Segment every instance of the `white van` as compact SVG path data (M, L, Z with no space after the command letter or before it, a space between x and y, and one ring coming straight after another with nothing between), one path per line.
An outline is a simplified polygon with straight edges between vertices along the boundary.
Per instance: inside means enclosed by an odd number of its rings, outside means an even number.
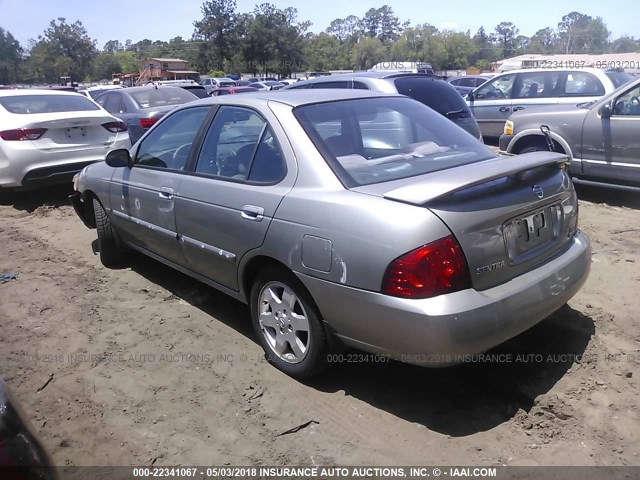
M601 97L634 78L620 69L602 70L594 68L564 69L538 69L513 70L494 77L468 94L467 101L484 137L499 137L503 132L505 122L512 113L529 107L559 104L576 104L591 101Z

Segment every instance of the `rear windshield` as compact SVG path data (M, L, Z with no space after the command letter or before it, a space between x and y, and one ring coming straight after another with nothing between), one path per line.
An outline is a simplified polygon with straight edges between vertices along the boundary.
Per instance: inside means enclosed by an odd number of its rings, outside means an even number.
M315 104L298 107L293 112L311 139L343 184L352 187L401 179L459 166L491 158L496 156L476 139L462 131L455 125L422 104L411 99L395 97L356 99Z
M394 79L394 83L399 93L413 98L435 110L439 113L450 118L467 118L472 116L468 106L460 94L447 82L440 80L433 80L428 78L412 77Z
M81 111L93 111L101 109L97 105L82 95L60 95L53 94L49 95L23 95L0 98L0 105L9 112L17 114L34 114L64 112Z
M607 76L612 82L615 88L619 87L624 84L633 79L631 75L625 72L620 72L614 71L616 72L604 72Z
M189 102L198 98L193 94L181 88L175 87L162 87L158 88L150 87L150 88L130 93L131 96L139 108L151 108L164 106L177 105Z

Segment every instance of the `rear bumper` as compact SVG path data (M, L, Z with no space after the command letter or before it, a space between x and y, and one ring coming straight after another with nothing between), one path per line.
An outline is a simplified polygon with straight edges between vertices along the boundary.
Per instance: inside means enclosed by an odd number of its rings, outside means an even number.
M589 239L579 231L563 254L537 268L506 283L484 291L470 289L429 299L415 300L403 299L343 286L300 274L297 274L315 300L325 321L346 344L367 351L384 354L408 363L438 366L460 363L467 356L483 352L525 331L564 305L584 285L590 271L591 251Z

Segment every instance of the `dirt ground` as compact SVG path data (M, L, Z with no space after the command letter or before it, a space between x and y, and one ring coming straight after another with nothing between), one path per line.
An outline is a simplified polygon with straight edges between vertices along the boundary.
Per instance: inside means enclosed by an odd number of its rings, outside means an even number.
M452 368L432 370L395 363L343 363L307 384L291 379L264 362L245 306L148 258L133 256L130 269L110 270L103 268L96 253L96 232L85 228L66 201L67 190L22 194L0 204L0 272L19 271L18 279L0 286L0 374L9 383L57 465L484 465L640 465L639 381L640 347L640 198L634 194L582 188L579 225L593 240L593 267L588 283L566 307L529 331L495 349L505 361L479 362ZM295 427L306 424L295 433L282 434Z

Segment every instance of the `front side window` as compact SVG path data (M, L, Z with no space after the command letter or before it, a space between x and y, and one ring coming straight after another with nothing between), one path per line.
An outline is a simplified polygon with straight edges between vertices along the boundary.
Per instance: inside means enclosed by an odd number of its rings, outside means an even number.
M568 72L565 85L564 96L601 96L605 94L605 89L599 79L592 74L587 72Z
M560 72L556 71L551 71L547 72L528 72L519 74L516 88L514 90L513 98L548 98L557 96L557 88L560 77Z
M614 115L633 116L640 116L640 85L639 85L620 96L616 101L614 109Z
M461 132L457 126L429 108L411 99L394 97L396 98L368 98L322 103L297 107L293 113L340 180L348 187L390 181L429 173L492 158L494 154L472 137Z
M516 75L514 74L507 74L505 75L501 75L483 85L476 90L474 94L474 99L482 100L483 99L500 99L511 98L511 93Z
M142 142L137 152L133 165L161 168L171 170L184 171L193 142L211 107L195 107L179 111L162 120L149 134Z
M223 106L219 110L205 137L196 166L196 173L209 175L241 181L251 181L263 183L271 183L283 178L286 170L280 148L267 122L258 114L254 111L243 107Z

